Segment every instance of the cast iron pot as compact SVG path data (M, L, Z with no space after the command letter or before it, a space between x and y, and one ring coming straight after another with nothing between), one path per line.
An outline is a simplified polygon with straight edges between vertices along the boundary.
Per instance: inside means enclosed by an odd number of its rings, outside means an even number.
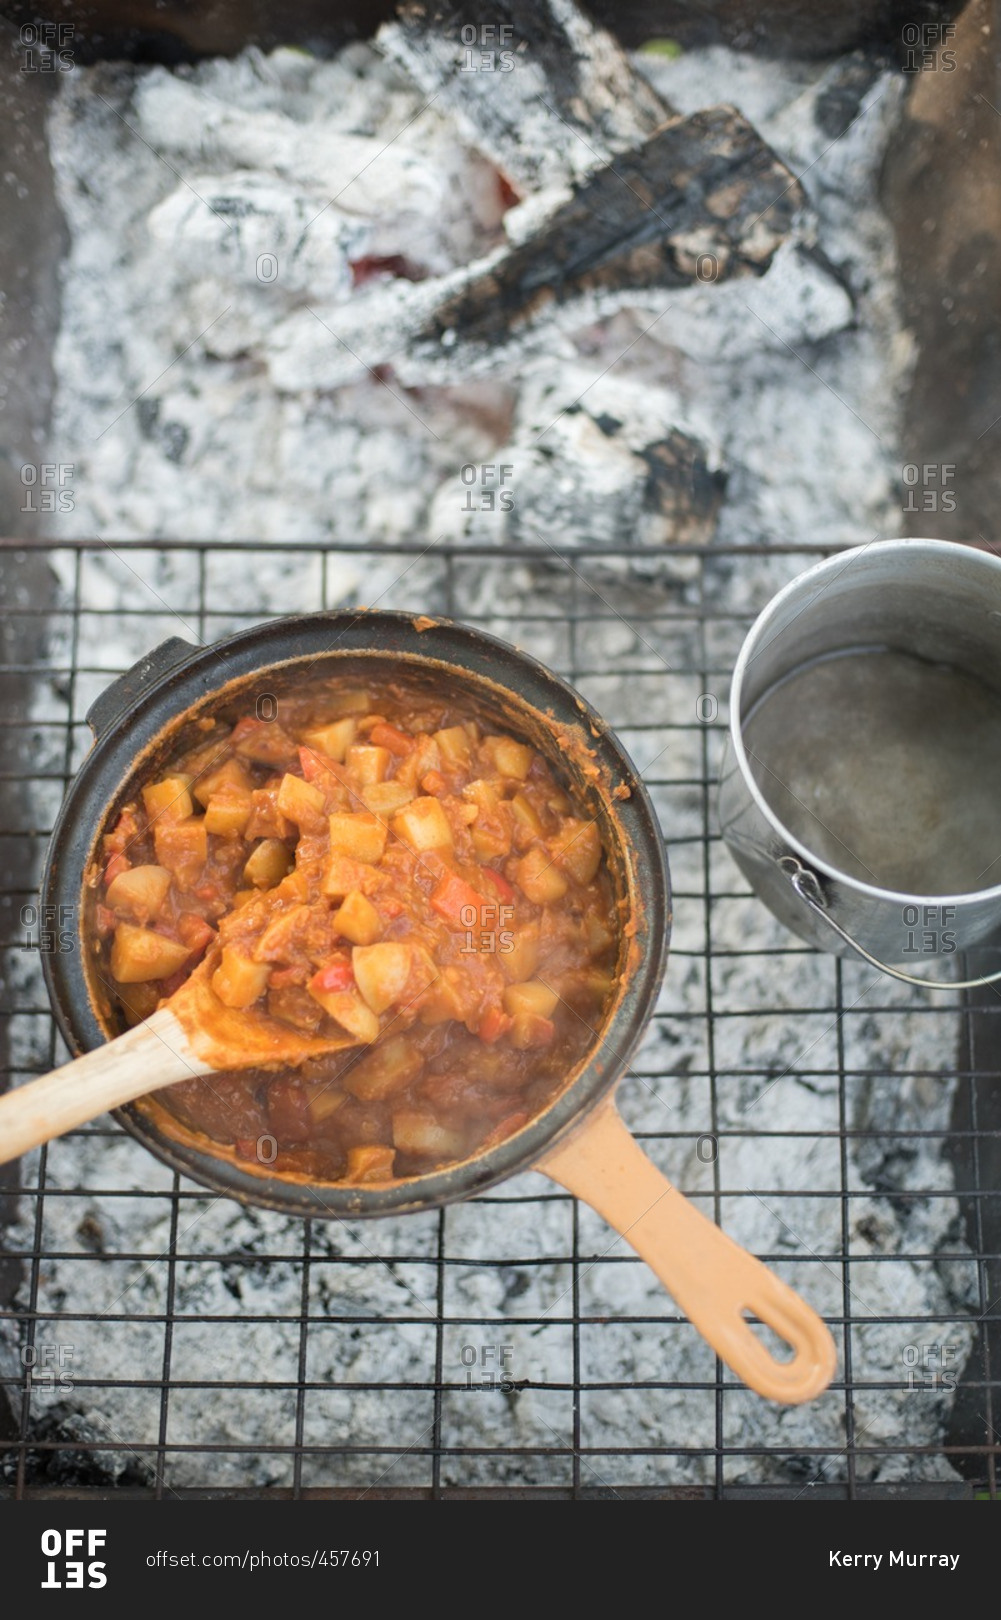
M43 904L76 919L76 949L44 957L45 976L59 1026L72 1052L90 1051L122 1031L87 926L95 892L86 883L104 833L146 780L196 736L199 719L229 718L315 678L343 677L347 682L390 676L413 691L453 695L493 723L526 739L549 759L580 805L599 825L620 911L629 921L622 938L617 988L593 1046L546 1109L506 1141L453 1166L378 1186L345 1186L238 1160L232 1149L189 1131L152 1095L115 1111L124 1128L167 1165L218 1193L291 1215L338 1218L373 1217L424 1209L470 1196L520 1171L538 1168L597 1208L650 1264L688 1316L738 1375L759 1392L785 1402L806 1400L826 1386L834 1370L834 1346L821 1320L785 1284L723 1234L663 1178L622 1123L610 1096L649 1020L666 966L671 918L667 862L655 815L635 768L603 721L575 691L536 660L496 638L454 622L388 611L322 613L275 620L204 648L174 638L156 649L100 696L87 715L96 743L65 797L43 876ZM792 1360L778 1361L749 1327L744 1313L751 1311L794 1347Z

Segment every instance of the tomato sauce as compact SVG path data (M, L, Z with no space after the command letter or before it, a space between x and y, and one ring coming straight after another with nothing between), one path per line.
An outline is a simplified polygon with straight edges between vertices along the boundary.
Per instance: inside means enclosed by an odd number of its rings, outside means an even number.
M389 681L345 690L331 681L279 701L271 719L249 712L179 754L125 808L103 842L93 922L95 944L127 1022L148 1018L209 952L214 993L227 1008L253 1008L302 1033L349 1036L351 1046L288 1071L219 1072L168 1088L157 1099L186 1127L229 1147L245 1160L349 1184L373 1184L441 1168L506 1139L545 1107L594 1042L615 983L618 946L613 890L597 825L575 804L539 751L455 704L430 702Z

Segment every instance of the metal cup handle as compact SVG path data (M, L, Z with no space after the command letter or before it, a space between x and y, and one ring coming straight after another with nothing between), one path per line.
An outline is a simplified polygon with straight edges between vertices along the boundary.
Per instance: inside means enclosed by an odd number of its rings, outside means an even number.
M831 916L817 875L794 855L788 854L778 857L777 864L788 878L797 895L820 919L861 957L877 969L906 983L924 988L956 991L977 988L1001 981L1001 970L992 974L965 981L942 981L910 975L875 958L861 945Z

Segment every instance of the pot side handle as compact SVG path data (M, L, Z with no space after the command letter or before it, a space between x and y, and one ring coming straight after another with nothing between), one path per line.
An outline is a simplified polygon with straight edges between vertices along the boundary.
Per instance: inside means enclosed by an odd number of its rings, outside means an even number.
M196 645L178 637L171 637L154 648L98 695L87 711L86 720L98 740L125 715L131 711L139 698L151 684L160 679L174 667L190 658L199 649Z
M788 1405L814 1398L827 1387L836 1369L836 1347L827 1326L805 1302L760 1261L738 1245L676 1190L652 1163L622 1121L612 1102L606 1102L535 1166L596 1209L646 1261L699 1332L737 1376L760 1395ZM760 1319L793 1348L792 1358L783 1362L772 1355L747 1322L745 1310Z

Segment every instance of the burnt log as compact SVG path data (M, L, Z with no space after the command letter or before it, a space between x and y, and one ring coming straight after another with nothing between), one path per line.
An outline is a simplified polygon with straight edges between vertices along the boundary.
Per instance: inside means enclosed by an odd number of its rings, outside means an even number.
M398 20L383 26L375 43L452 119L465 138L491 159L515 188L525 193L567 183L643 141L672 116L672 110L634 67L613 37L568 0L545 0L537 5L501 0L490 7L488 21L479 0L414 0L400 7Z
M275 330L265 349L275 384L286 389L335 387L388 362L401 383L416 385L497 373L551 343L553 330L573 330L628 305L668 312L671 291L765 272L780 244L789 236L804 197L798 181L735 108L717 106L672 123L581 182L566 203L545 218L529 236L449 275L414 285L395 284L347 305L297 311Z
M720 106L666 126L641 146L602 168L581 185L538 235L508 250L497 263L439 306L430 322L413 336L411 353L438 346L451 331L467 345L493 347L538 324L550 308L593 300L629 303L629 294L658 292L765 271L804 200L798 183L737 110Z

